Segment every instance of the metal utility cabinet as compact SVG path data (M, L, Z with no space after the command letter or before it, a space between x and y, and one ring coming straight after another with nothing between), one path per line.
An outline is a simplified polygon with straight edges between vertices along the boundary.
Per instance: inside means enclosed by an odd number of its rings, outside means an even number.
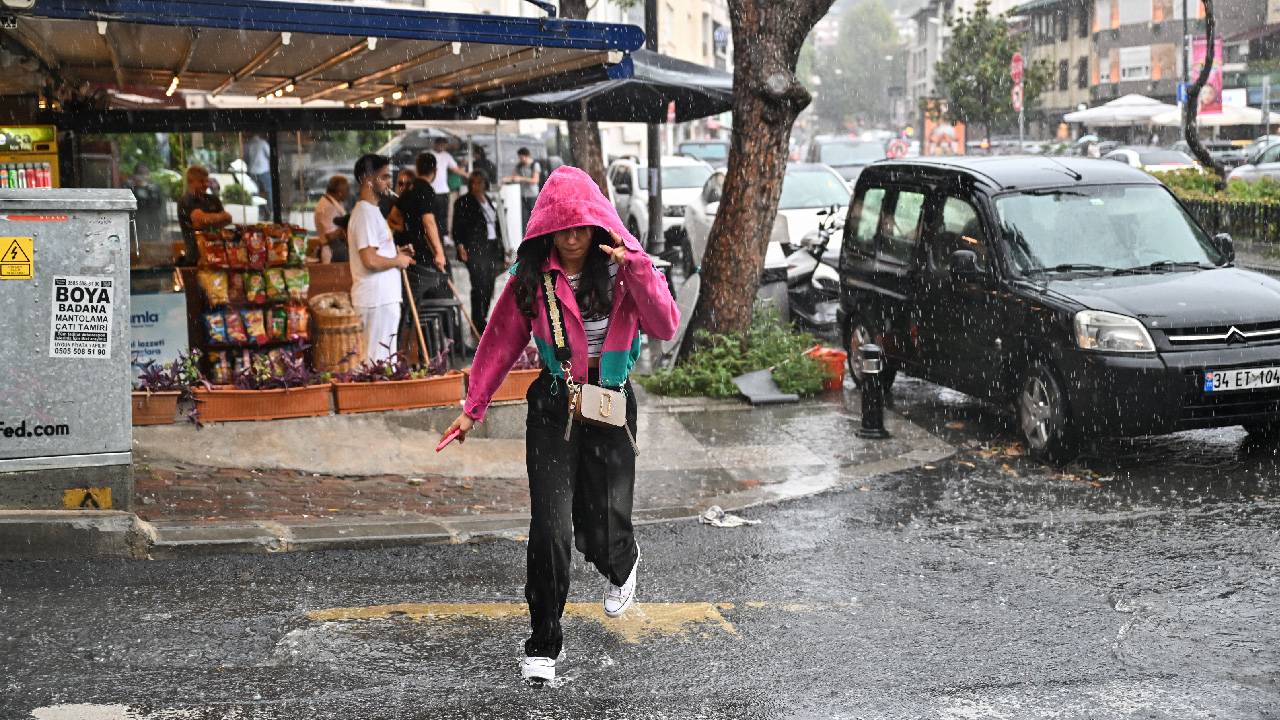
M129 280L131 231L135 199L128 190L70 189L0 190L0 353L0 509L42 509L72 507L129 509L132 499L129 328Z

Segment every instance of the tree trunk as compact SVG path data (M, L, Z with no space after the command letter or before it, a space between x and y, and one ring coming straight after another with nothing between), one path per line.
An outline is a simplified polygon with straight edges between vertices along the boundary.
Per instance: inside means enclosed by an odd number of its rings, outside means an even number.
M569 130L570 149L575 165L589 174L596 182L603 193L608 194L603 156L598 124L594 121L568 122ZM560 4L560 15L568 19L586 19L589 11L586 0L562 0Z
M814 25L828 10L833 0L728 0L734 44L734 126L723 193L708 240L703 266L701 291L681 351L686 357L697 329L717 334L743 330L749 325L769 237L777 212L782 182L788 158L788 138L797 115L811 102L811 96L794 75L800 48Z
M1200 140L1196 121L1198 110L1200 92L1209 79L1214 61L1215 27L1213 0L1203 0L1206 17L1206 37L1207 43L1205 61L1194 83L1188 88L1186 101L1184 105L1184 135L1192 154L1203 166L1212 168L1217 176L1216 184L1220 190L1225 188L1226 171L1222 163L1214 160Z

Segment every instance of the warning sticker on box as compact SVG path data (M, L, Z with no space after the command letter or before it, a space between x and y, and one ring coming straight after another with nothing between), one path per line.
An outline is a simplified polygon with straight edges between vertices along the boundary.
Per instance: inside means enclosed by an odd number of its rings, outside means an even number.
M54 276L49 356L54 357L85 358L105 358L110 356L111 347L112 306L114 291L113 280L109 277L77 276Z

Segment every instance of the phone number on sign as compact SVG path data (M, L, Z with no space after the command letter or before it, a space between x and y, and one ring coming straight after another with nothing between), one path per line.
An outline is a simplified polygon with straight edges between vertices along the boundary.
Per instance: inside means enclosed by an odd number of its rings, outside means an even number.
M55 345L52 352L56 355L71 356L104 357L107 355L106 348L74 346L70 347Z

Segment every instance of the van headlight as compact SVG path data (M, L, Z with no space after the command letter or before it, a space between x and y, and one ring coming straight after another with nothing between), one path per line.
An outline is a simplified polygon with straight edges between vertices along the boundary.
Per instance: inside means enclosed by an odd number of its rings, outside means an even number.
M1148 331L1136 318L1102 311L1085 310L1077 313L1074 318L1074 324L1077 343L1080 349L1110 352L1154 352L1155 348Z

